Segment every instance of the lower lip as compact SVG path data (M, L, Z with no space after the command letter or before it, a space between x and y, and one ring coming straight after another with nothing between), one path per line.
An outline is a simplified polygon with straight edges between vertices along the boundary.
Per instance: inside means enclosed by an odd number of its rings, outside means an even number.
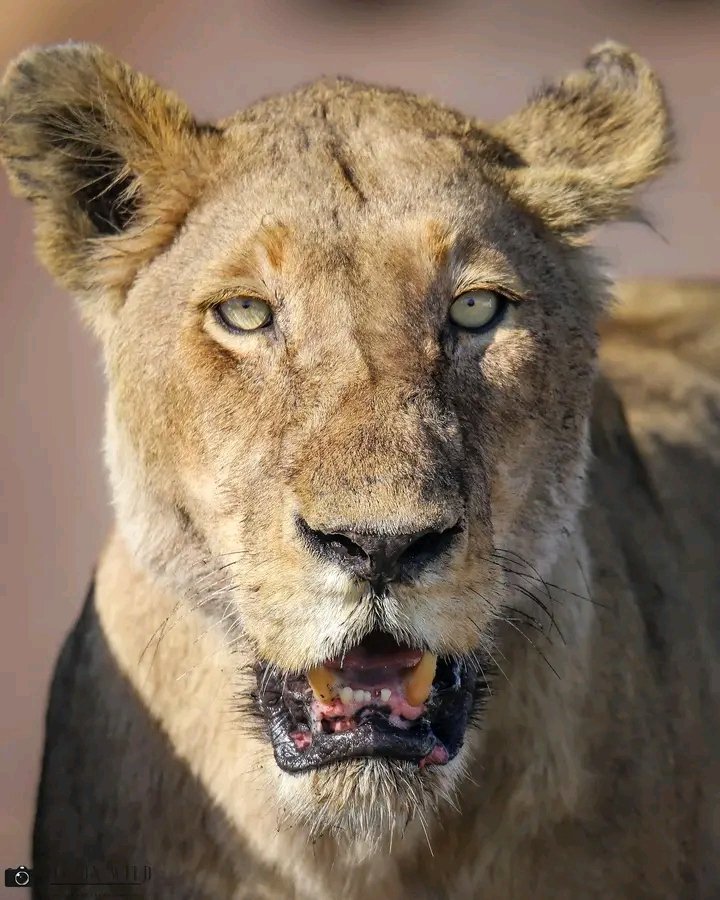
M282 699L279 692L276 699L266 699L265 694L260 694L260 705L267 718L276 761L280 768L289 773L301 773L353 758L382 757L413 762L421 768L441 766L453 759L462 745L469 715L475 702L476 673L466 665L440 661L440 681L435 685L436 693L430 700L427 712L402 728L395 726L381 713L368 712L354 723L355 727L330 734L310 733L307 725L298 727L304 716L299 718L291 710L292 704L304 702L302 697ZM258 669L258 681L263 684L264 671Z

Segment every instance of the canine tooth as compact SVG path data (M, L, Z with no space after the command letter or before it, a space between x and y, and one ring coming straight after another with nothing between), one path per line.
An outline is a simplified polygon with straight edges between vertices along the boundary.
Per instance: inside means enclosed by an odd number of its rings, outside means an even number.
M436 671L437 656L426 651L417 665L404 679L405 693L408 703L412 706L418 706L425 702L429 696Z
M340 698L342 702L346 704L352 702L354 696L354 692L352 688L346 685L340 691Z
M357 702L364 702L365 698L365 691L359 689L354 691L354 700Z
M334 690L333 690L335 679L332 673L325 666L319 666L308 671L307 676L308 681L316 698L322 701L327 702L333 699L334 695Z
M382 701L385 702L389 701L392 691L386 688L381 690L380 695Z

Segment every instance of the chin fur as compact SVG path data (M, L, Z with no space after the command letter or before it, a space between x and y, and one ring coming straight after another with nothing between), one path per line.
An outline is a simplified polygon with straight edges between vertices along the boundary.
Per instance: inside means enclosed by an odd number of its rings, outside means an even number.
M455 792L465 770L466 752L463 748L454 760L444 766L420 770L416 764L392 759L354 759L300 775L279 774L279 803L282 825L304 831L310 843L329 836L335 841L345 864L359 864L378 854L384 854L420 839L429 843L433 821L444 806L455 807Z

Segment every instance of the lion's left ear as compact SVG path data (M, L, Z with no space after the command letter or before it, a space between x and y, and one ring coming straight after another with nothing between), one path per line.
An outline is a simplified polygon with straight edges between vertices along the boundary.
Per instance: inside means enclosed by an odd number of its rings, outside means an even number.
M656 76L642 59L616 43L607 43L594 48L584 69L542 89L521 111L498 124L493 131L520 155L527 165L506 171L506 184L512 196L543 219L551 229L567 233L580 232L593 224L632 215L635 189L658 173L672 157L672 129L663 90Z
M16 193L33 201L36 210L38 254L59 281L81 296L126 288L140 267L169 242L212 171L212 158L222 136L217 128L198 125L179 99L99 48L88 44L68 44L25 52L9 66L0 89L0 153Z

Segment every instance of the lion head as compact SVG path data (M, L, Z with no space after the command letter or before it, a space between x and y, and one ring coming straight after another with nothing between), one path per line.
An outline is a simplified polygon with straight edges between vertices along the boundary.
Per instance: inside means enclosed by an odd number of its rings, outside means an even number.
M262 717L266 746L277 762L279 800L290 817L366 839L392 828L396 819L434 807L454 789L477 740L498 651L498 626L510 616L538 622L544 609L532 591L509 590L514 569L547 575L582 503L597 326L608 288L584 242L589 226L632 213L633 189L659 171L669 155L669 124L661 87L642 60L610 43L594 50L583 70L539 91L520 112L495 126L485 125L428 100L343 79L322 80L258 104L216 125L199 124L180 101L94 46L70 45L25 53L10 69L3 84L0 148L16 190L36 206L39 253L47 266L75 295L102 344L108 380L106 453L120 533L138 565L196 610L226 626L225 639L255 676L245 699Z

